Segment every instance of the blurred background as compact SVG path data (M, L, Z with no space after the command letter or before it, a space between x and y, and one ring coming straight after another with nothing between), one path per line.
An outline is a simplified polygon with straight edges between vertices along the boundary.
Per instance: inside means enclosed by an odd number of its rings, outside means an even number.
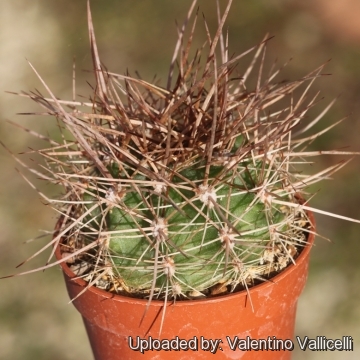
M279 79L296 80L331 59L324 72L333 74L322 78L314 84L313 93L320 90L324 98L316 108L319 113L333 98L340 97L318 129L347 116L348 118L330 133L314 143L313 148L326 150L343 148L360 152L359 138L360 134L360 2L356 0L329 1L325 0L259 0L253 1L235 0L227 22L230 38L230 53L240 53L262 40L266 33L275 36L268 46L267 59L269 66L276 62L280 65L293 58ZM56 95L62 99L72 99L72 68L74 56L76 60L77 94L87 97L92 93L86 81L94 82L87 70L92 70L88 39L85 0L13 0L0 2L0 138L15 154L44 145L29 134L6 122L10 120L45 134L56 134L55 124L52 118L15 115L21 112L40 111L30 100L9 94L4 91L45 91L26 61L32 63ZM309 281L299 302L296 335L313 337L323 335L334 339L347 335L354 337L354 352L294 352L294 359L338 359L360 359L360 225L317 215L318 232L333 241L318 238L312 253ZM60 269L54 268L48 271L0 281L0 359L25 360L67 360L92 358L87 338L80 317L68 300ZM177 35L175 20L181 25L192 0L173 1L91 0L97 40L102 62L113 72L121 73L138 71L144 79L150 81L155 74L164 86ZM16 170L22 167L0 146L0 277L17 272L17 265L47 243L42 238L29 242L25 241L53 229L56 217ZM318 192L313 201L315 207L360 219L360 157L356 157L330 181L310 189L313 193ZM200 11L204 12L213 34L216 21L215 0L199 0ZM325 156L315 159L314 169L337 163L342 157ZM22 267L23 271L45 264L49 252L45 252ZM200 17L195 44L201 45L205 38L203 24ZM32 176L34 184L49 195L56 195L56 190L47 187ZM29 165L34 159L30 156L22 156ZM223 9L226 1L220 0Z

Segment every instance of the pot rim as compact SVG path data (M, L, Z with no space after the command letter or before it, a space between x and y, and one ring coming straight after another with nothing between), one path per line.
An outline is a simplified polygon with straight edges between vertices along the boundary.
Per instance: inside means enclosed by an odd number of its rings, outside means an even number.
M279 282L289 275L302 263L308 258L311 249L314 243L315 237L315 223L314 214L310 211L306 211L310 224L310 228L308 234L308 238L300 253L296 259L295 264L291 263L286 268L267 280L243 290L223 295L192 300L180 300L176 301L177 306L186 305L195 305L214 303L220 302L230 298L238 297L239 298L250 295L255 292L263 291ZM94 286L90 286L86 291L90 291L96 295L104 298L122 302L130 302L136 304L141 304L146 305L149 300L126 296L109 292L98 288ZM58 265L60 265L65 274L75 283L80 286L85 288L88 284L86 281L74 274L64 261ZM151 299L151 305L160 307L164 305L164 300ZM55 250L55 256L57 260L61 260L60 241ZM58 221L58 224L61 220L61 217Z

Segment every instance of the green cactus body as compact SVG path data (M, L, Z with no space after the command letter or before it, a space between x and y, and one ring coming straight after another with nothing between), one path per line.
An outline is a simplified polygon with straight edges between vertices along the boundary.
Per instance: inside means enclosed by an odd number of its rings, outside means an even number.
M276 233L286 234L291 228L287 213L281 210L279 206L271 206L260 193L261 186L256 185L262 167L269 168L263 156L254 166L246 160L232 164L228 157L209 167L209 175L205 177L206 167L201 161L193 161L185 165L174 162L173 169L168 168L166 172L172 174L166 182L155 181L137 173L131 167L121 173L116 163L108 167L116 182L114 187L103 188L101 192L105 196L95 197L87 195L86 199L100 202L99 208L91 214L95 228L102 224L108 235L108 252L113 271L129 291L135 294L147 294L153 285L160 295L170 290L171 295L199 294L219 284L232 286L243 285L257 277L265 277L275 270L274 263L265 259L264 252L273 250L281 243L277 240ZM272 190L278 189L284 182L274 178ZM132 179L124 182L125 172ZM282 172L270 173L276 177Z

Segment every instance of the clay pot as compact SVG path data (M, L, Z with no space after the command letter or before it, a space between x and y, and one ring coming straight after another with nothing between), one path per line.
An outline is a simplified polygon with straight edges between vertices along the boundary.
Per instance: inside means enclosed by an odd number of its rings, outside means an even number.
M250 296L255 311L251 309L248 293L245 291L204 300L178 301L174 304L170 302L166 308L165 319L160 339L159 332L164 302L153 300L142 322L141 321L148 301L111 294L95 287L90 288L72 302L82 315L96 360L169 359L244 359L280 360L291 359L291 350L276 351L272 350L264 351L250 350L244 351L235 346L236 350L230 347L236 337L241 340L240 347L256 346L256 342L249 343L251 339L264 339L275 349L275 340L284 342L282 349L290 348L293 338L297 301L303 289L307 278L310 249L314 241L314 234L309 234L308 244L302 251L296 261L296 265L290 265L279 275L250 289ZM72 300L83 290L86 284L83 280L77 279L64 262L62 267L69 295ZM210 339L214 341L221 339L216 352L211 353ZM161 339L173 340L162 342L162 346L174 349L170 351L158 350ZM146 340L152 340L153 350L146 350ZM59 246L56 250L56 258L61 259ZM309 214L310 220L314 224L313 214ZM190 341L187 345L183 340ZM186 352L185 346L190 347Z

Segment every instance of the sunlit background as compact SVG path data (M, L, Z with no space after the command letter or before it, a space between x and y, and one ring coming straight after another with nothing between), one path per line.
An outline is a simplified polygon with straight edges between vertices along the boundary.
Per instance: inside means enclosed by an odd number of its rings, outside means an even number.
M303 76L330 59L324 72L333 74L315 82L313 93L320 90L324 98L317 107L319 113L333 98L339 98L320 126L326 126L346 116L349 117L329 134L313 144L313 148L328 150L344 148L359 152L360 120L360 2L356 0L329 1L325 0L299 1L293 0L235 0L227 23L230 37L230 52L238 53L261 41L267 33L276 37L270 41L267 54L268 66L277 61L278 66L292 59L283 72L282 78L294 80ZM0 2L0 140L16 154L44 145L29 134L6 122L9 120L43 133L57 134L54 121L47 117L16 115L21 112L42 111L27 99L5 93L5 91L45 91L26 61L32 63L56 95L63 99L72 97L72 64L75 57L77 94L87 97L92 94L87 80L94 84L88 71L92 69L87 33L85 0L14 0ZM313 337L323 335L332 338L340 338L344 335L353 336L355 343L355 352L294 352L294 359L336 359L347 360L360 358L360 226L317 215L318 232L333 242L318 238L312 254L309 281L299 302L296 335ZM60 270L55 268L48 271L0 281L0 359L23 360L67 360L92 358L87 338L79 315L68 300ZM135 0L91 0L93 18L102 62L113 72L135 74L136 69L144 79L151 80L155 74L164 87L177 33L175 19L181 25L191 1ZM52 230L57 216L47 208L16 169L25 175L29 175L2 146L0 152L0 277L16 272L17 265L47 243L42 238L23 244L27 240ZM354 158L350 164L335 175L335 179L311 188L312 193L318 192L313 201L314 206L347 216L360 218L360 158ZM216 21L215 0L199 0L199 6L214 32ZM317 159L314 169L341 161L342 157L325 156ZM23 266L24 270L43 265L49 255L47 251ZM205 39L201 16L195 41L200 46ZM36 186L50 195L57 191L30 177ZM30 156L21 157L30 165L34 159Z

